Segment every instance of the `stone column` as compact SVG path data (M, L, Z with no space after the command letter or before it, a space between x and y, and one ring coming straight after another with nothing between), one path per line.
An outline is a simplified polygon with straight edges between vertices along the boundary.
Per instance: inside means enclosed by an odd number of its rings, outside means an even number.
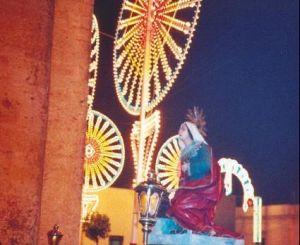
M0 0L0 50L0 142L0 243L5 244L37 244L37 235L39 223L40 204L46 133L48 102L48 86L50 75L50 60L52 36L52 25L54 4L50 1L34 0L30 1L14 0L8 1Z
M85 134L87 85L90 41L90 31L93 1L89 0L76 1L72 0L48 1L33 0L29 1L15 0L6 1L0 0L1 11L0 20L0 140L0 240L1 244L20 244L25 245L46 244L47 232L55 223L59 223L64 234L62 244L79 244L79 229L81 202L82 168L84 153L84 140Z
M49 92L48 122L44 164L43 182L41 206L40 228L39 233L39 244L46 244L46 233L53 224L58 223L64 235L61 244L79 244L79 234L81 207L81 199L83 175L84 150L86 125L88 68L89 62L92 15L92 1L83 0L79 1L69 0L56 0L55 5L51 66L51 74Z

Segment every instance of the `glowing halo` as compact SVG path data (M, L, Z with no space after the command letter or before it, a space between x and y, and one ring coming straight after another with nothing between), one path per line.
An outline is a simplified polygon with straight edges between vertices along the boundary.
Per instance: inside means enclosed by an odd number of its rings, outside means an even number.
M96 111L92 110L88 112L88 128L86 134L85 160L84 163L84 192L93 192L102 190L112 185L120 175L124 167L125 149L123 140L119 130L113 122L106 116Z
M88 109L91 110L92 108L93 103L95 95L96 84L98 71L99 58L100 42L99 27L97 19L95 15L93 15L92 27L91 48L90 60L91 59L89 66L89 78L88 83L89 91L87 103L88 103Z
M159 180L162 185L168 190L178 188L179 182L180 170L179 166L180 162L180 150L178 141L179 137L180 136L176 135L168 139L163 145L159 151L156 162L155 167L156 172Z
M114 61L114 78L117 95L120 102L126 111L133 115L139 115L141 108L143 75L143 65L145 59L150 59L150 76L149 91L146 92L149 100L146 110L148 112L156 107L163 99L171 88L177 77L187 55L192 39L200 12L201 0L158 0L154 1L152 11L148 10L148 1L142 0L125 0L120 15L116 34L113 59ZM149 57L145 57L145 48L147 40L146 35L147 22L150 12L152 21L151 24L150 45L150 52Z

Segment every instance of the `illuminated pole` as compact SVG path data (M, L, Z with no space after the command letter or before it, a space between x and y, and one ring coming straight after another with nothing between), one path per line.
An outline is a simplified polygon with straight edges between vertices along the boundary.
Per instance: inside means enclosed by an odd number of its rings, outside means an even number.
M145 42L145 55L143 67L142 88L141 99L140 122L139 143L137 163L138 163L137 168L137 174L136 178L137 182L137 185L143 181L144 159L145 137L145 130L146 110L149 100L150 67L151 45L151 32L153 20L153 0L148 0L147 18L145 23L146 27ZM137 214L138 214L137 200L137 196L135 194L134 203L134 207L132 225L131 244L137 244L137 234L138 224L137 220L138 220Z
M256 244L261 244L262 240L262 198L256 196L254 199L254 205L253 210L254 208L253 219L253 242Z
M140 125L139 145L138 158L137 182L138 185L143 179L144 154L145 138L145 130L146 108L148 104L149 100L149 93L150 71L150 67L151 45L151 32L153 20L153 0L148 0L148 4L146 24L145 45L145 52L143 70L143 77L141 99Z

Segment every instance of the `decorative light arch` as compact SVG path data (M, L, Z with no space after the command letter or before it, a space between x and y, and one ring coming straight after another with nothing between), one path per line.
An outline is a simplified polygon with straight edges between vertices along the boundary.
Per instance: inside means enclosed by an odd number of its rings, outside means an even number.
M93 15L92 26L91 48L90 58L89 71L89 77L88 84L89 92L87 101L88 105L88 109L91 110L92 108L95 95L96 85L98 73L98 69L100 52L100 42L99 27L97 19L95 15Z
M226 197L232 194L232 175L236 176L242 185L244 194L244 198L243 207L244 212L247 212L248 208L253 205L254 197L255 197L254 192L254 188L248 172L244 167L235 160L231 159L223 158L218 161L218 162L221 168L221 173L225 173L224 184Z
M100 34L98 20L94 14L92 18L91 39L91 48L89 70L88 88L89 90L87 101L88 107L87 119L88 123L88 128L86 134L85 161L84 164L84 182L82 198L82 209L81 220L82 222L87 218L90 213L95 211L99 203L99 196L94 193L105 189L111 186L117 179L121 173L124 165L125 151L123 139L117 127L109 118L93 109L93 103L94 101L98 74L100 51Z
M236 176L242 185L244 193L244 197L243 208L244 212L248 211L249 207L253 207L253 243L260 243L262 240L262 198L255 195L254 188L248 172L245 168L234 159L227 158L223 158L218 161L221 168L221 172L225 174L224 181L225 191L227 196L232 194L232 179L233 175Z

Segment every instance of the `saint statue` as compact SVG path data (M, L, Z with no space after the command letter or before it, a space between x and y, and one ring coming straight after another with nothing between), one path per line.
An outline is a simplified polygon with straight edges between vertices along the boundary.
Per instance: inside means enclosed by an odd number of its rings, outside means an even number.
M167 217L173 221L166 223L168 227L163 228L170 234L177 234L184 233L189 230L196 234L203 234L213 236L239 238L243 236L234 232L228 231L214 223L216 207L222 196L223 192L223 182L219 165L214 160L211 148L205 139L206 135L204 115L196 106L193 110L189 110L187 117L187 121L181 124L178 134L179 136L179 145L181 150L180 163L180 177L179 186L175 193L174 197L170 200L166 199L162 206L160 213L161 217Z

